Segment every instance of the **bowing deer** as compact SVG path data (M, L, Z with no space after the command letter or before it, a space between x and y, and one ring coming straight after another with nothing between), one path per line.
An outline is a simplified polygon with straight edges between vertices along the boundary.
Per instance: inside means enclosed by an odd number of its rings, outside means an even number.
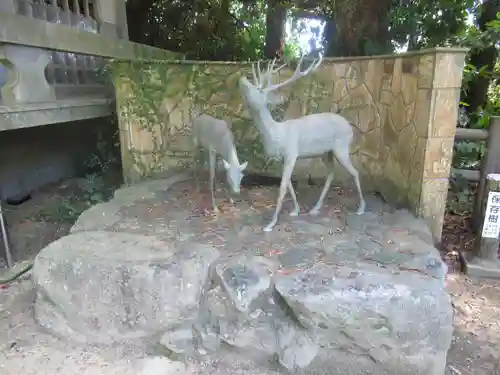
M209 172L209 178L212 206L214 212L218 212L218 208L216 204L214 192L214 183L216 164L216 158L218 154L222 159L224 168L226 172L226 176L229 187L234 193L239 194L241 181L243 176L243 172L247 166L247 162L240 164L238 158L234 142L233 136L226 121L218 119L206 114L202 114L194 117L192 130L193 134L193 141L196 148L195 153L200 146L208 152ZM232 202L231 196L229 199Z
M273 84L273 78L286 64L274 69L276 58L269 64L266 71L260 71L260 61L252 65L253 84L244 76L239 79L239 90L255 124L259 130L265 151L268 157L284 161L281 182L275 211L270 222L263 230L267 232L272 231L277 222L287 190L290 191L294 206L289 215L296 217L299 213L299 207L294 189L291 183L291 176L297 159L302 158L322 156L326 166L330 171L326 179L324 187L316 204L308 213L312 215L318 215L333 180L333 155L338 161L349 173L353 177L359 197L359 202L357 214L362 214L366 208L360 184L358 172L352 164L349 151L353 138L353 131L350 123L342 116L332 113L319 113L307 115L303 117L279 122L274 120L268 106L283 103L283 98L274 92L278 89L295 81L309 74L320 66L322 59L316 60L305 70L301 72L301 67L304 56L302 55L292 76L281 83Z

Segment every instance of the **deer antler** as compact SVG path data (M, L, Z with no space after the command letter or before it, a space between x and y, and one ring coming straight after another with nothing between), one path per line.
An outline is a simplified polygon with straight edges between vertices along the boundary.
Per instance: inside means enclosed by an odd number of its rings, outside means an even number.
M286 63L276 68L274 68L277 59L275 58L269 63L265 71L260 68L261 60L258 60L256 64L252 64L252 73L254 85L261 89L268 92L273 91L290 83L293 82L299 78L305 76L314 70L318 68L322 61L323 57L321 54L319 61L315 59L309 67L305 71L301 72L300 69L305 55L302 55L298 61L296 69L291 77L283 82L276 84L271 83L274 75L275 75L283 68L288 65ZM267 85L265 81L267 77Z
M252 71L253 81L254 85L262 89L266 88L265 82L265 78L267 78L267 86L272 85L272 75L275 74L284 67L286 66L286 63L275 69L273 69L276 59L275 57L271 63L267 66L266 70L261 70L260 66L261 60L258 60L256 64L254 62L252 65Z
M252 63L252 72L253 82L254 86L261 88L261 75L262 73L260 67L260 60L258 60L256 64L254 63Z
M276 58L274 58L271 63L272 64L269 64L265 74L266 77L267 75L267 85L266 87L272 86L272 81L273 75L277 74L279 71L287 65L286 63L275 69L274 70L274 65L276 62Z
M314 60L311 64L305 71L301 72L300 67L301 69L302 62L305 55L302 55L297 64L297 66L292 76L288 79L280 83L276 84L271 83L272 78L272 74L275 74L285 66L286 64L278 68L273 70L275 58L267 70L265 74L268 79L268 86L262 89L268 92L276 90L279 88L291 83L302 77L307 75L314 70L318 68L324 58L321 54L319 60Z

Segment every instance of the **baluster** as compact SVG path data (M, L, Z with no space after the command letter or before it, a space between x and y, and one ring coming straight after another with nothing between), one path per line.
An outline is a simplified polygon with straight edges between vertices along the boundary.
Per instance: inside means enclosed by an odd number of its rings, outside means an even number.
M0 13L5 13L12 14L21 13L17 10L19 9L19 4L15 1L17 0L3 0L1 1L0 2Z
M56 80L57 84L64 84L71 83L74 79L72 81L72 76L71 71L67 68L70 63L72 58L70 53L60 52L56 52L54 57L55 61L56 69ZM62 9L58 7L59 9L59 23L71 27L72 25L72 13L70 8L70 4L69 0L62 0Z
M47 4L46 7L46 17L48 22L53 23L60 23L60 19L59 8L57 4L56 0L51 0L51 4Z
M63 8L60 12L60 17L61 23L69 27L71 27L71 12L69 4L69 0L63 0Z
M60 15L59 8L57 5L57 0L51 0L51 4L46 4L46 17L48 22L53 23L61 23L60 19ZM48 82L52 84L56 83L56 60L58 57L58 52L54 51L50 55L52 61L48 65L46 69L46 77Z
M87 69L86 73L87 81L89 84L93 84L97 83L96 80L96 61L95 57L91 56L87 56Z
M73 1L73 5L72 20L73 18L72 26L78 29L81 29L80 20L81 22L80 13L80 9L79 0L71 0Z
M66 66L68 78L68 83L73 84L71 85L76 85L79 83L78 72L78 60L76 55L72 53L68 53L66 56Z
M89 18L91 22L91 24L92 32L97 33L95 34L99 33L99 29L96 14L96 5L94 1L92 1L88 0L89 8Z
M33 12L33 17L37 19L47 21L47 8L45 3L37 2L36 3L34 2L32 6Z
M81 68L86 66L86 61L85 56L83 56L72 54L72 59L74 59L74 64L72 64L72 73L70 73L74 75L76 82L81 84L85 84L85 77ZM72 13L73 21L73 27L79 30L84 29L84 26L82 16L80 12L80 4L79 0L73 0L73 15Z
M83 2L83 4L84 16L90 18L90 11L89 4L89 0L82 0Z
M25 16L32 18L36 18L34 16L33 5L33 1L31 0L18 0L18 13Z

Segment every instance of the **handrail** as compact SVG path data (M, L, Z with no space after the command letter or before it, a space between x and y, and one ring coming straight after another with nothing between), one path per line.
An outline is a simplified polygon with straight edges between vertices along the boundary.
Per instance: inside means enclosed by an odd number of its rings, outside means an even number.
M72 53L119 59L146 60L183 59L182 54L161 49L120 39L114 39L101 35L83 31L60 24L48 22L20 15L14 15L0 12L0 43L14 44Z

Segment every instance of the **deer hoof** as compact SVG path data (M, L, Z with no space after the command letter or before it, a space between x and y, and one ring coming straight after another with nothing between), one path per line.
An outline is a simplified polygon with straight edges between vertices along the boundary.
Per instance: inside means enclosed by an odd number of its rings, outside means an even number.
M264 233L265 232L271 232L273 230L274 226L275 225L269 225L263 228Z
M309 211L309 215L313 216L317 216L319 214L320 210L318 208L314 208Z
M357 211L356 212L357 215L362 215L365 211L365 202L363 201L359 206Z

